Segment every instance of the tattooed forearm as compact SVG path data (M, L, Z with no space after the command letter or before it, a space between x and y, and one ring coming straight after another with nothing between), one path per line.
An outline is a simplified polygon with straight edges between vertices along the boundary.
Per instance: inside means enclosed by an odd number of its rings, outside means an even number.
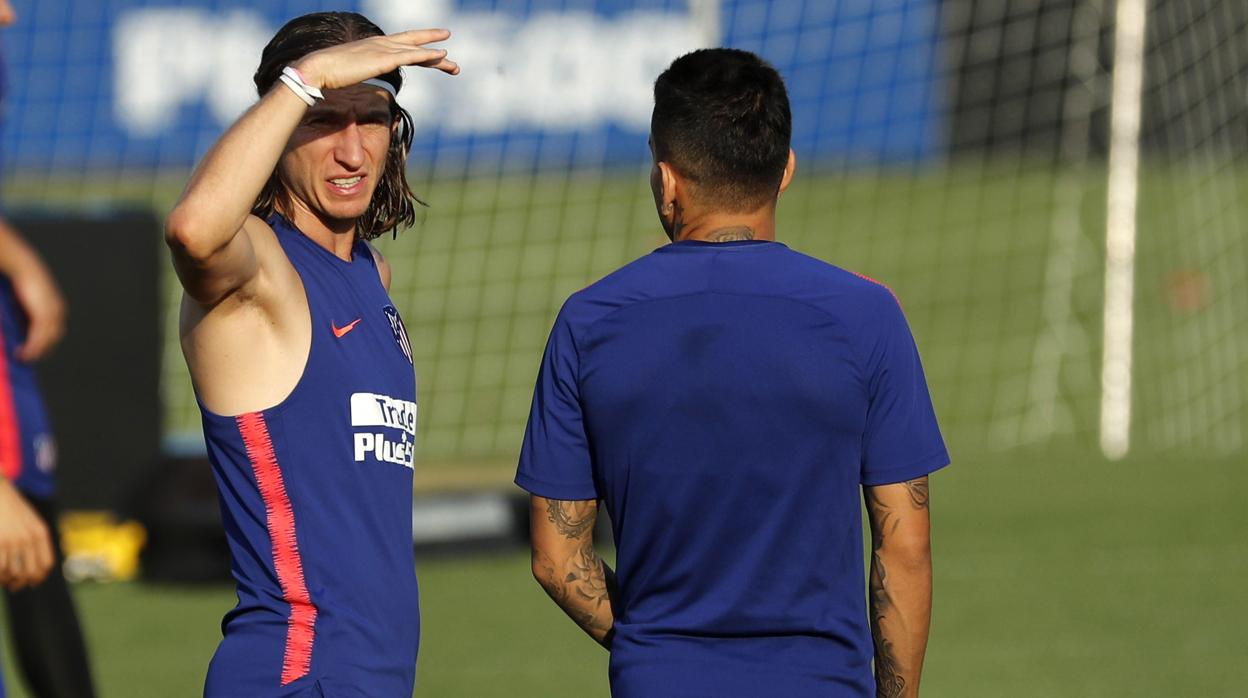
M608 568L598 555L591 542L586 541L569 562L564 580L575 600L582 617L581 624L587 629L606 631L610 629L611 613L601 614L602 609L610 610L610 590L607 577Z
M562 607L567 596L567 588L565 583L561 581L560 576L556 571L554 561L547 555L535 551L532 556L532 563L534 574L545 591L556 603Z
M865 488L864 492L871 531L872 551L868 588L870 628L874 645L877 698L909 698L916 695L926 645L931 601L930 549L928 545L928 480L926 476L905 482Z
M549 520L554 523L560 534L567 538L574 539L581 537L592 528L596 519L597 505L594 501L574 501L548 500L547 507Z
M878 546L874 546L869 587L871 607L870 612L870 626L875 652L875 669L877 688L877 698L900 698L905 690L906 682L902 676L892 643L885 635L881 624L892 605L892 600L885 582L887 574L883 563L878 554Z
M753 240L755 236L754 230L746 226L735 226L737 227L726 228L713 231L707 238L713 242L742 241L740 240Z
M867 488L865 492L871 525L872 541L872 555L869 582L870 626L875 652L875 668L877 687L877 698L895 698L901 696L905 686L904 678L900 676L897 659L894 655L892 642L886 637L882 627L882 621L892 606L892 602L886 582L887 572L879 553L887 535L895 530L900 521L889 506L885 504L873 488Z
M592 530L597 514L597 502L549 500L535 497L532 510L533 540L532 571L549 596L588 634L605 647L610 648L615 615L614 603L618 596L614 573L599 556L593 545Z
M534 567L542 586L550 597L587 633L601 644L609 648L614 620L613 600L617 595L614 573L598 555L591 542L587 540L566 560L559 563L544 555L534 554Z

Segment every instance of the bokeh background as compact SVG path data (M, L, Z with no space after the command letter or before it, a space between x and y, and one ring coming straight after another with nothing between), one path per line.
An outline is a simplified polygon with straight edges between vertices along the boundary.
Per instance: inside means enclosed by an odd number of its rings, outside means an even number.
M76 296L67 344L44 369L50 399L116 418L104 434L78 418L61 419L63 505L140 519L149 544L140 581L76 585L104 696L195 695L230 604L195 403L177 341L178 290L158 230L197 158L256 96L250 79L263 44L288 17L325 8L360 10L389 31L437 25L456 32L448 47L464 69L456 78L410 71L401 97L417 122L409 178L428 206L416 227L379 243L395 269L393 295L411 333L420 403L414 522L425 616L418 696L607 696L606 659L531 582L511 477L546 331L565 296L664 242L646 182L650 84L672 58L700 46L727 45L759 52L782 72L790 88L799 174L779 205L779 238L789 246L883 281L899 295L918 342L954 466L932 479L937 601L923 692L933 696L1235 696L1246 681L1248 530L1245 429L1248 419L1248 6L1238 0L370 0L336 2L197 0L15 0L20 22L0 35L7 64L2 201L66 277L96 280ZM1115 345L1132 357L1127 456L1107 458L1101 448L1106 255L1111 188L1138 186L1128 219L1134 230L1132 337ZM1122 12L1144 12L1143 49L1122 53ZM127 391L101 383L89 401L75 391L131 370ZM1123 132L1114 112L1140 114L1139 132ZM108 321L121 315L140 329L110 334ZM1132 68L1143 72L1139 90L1114 80ZM1111 175L1111 159L1136 153L1135 165Z

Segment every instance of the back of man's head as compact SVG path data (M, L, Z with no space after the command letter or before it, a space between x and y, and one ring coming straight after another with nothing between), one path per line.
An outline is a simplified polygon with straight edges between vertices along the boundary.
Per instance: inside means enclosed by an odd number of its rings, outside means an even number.
M657 160L668 163L683 178L693 185L695 198L704 205L733 212L755 211L776 199L788 159L791 134L791 115L787 93L782 79L774 68L752 53L734 49L702 49L679 57L655 82L651 134Z

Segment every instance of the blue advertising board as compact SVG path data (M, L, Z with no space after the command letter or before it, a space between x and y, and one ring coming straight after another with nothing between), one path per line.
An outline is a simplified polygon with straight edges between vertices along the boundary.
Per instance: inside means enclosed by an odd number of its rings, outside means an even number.
M773 63L787 79L794 111L794 146L803 162L912 163L941 154L945 137L945 85L938 48L939 0L352 0L333 2L314 0L14 0L20 21L0 34L7 66L3 164L6 169L134 171L188 168L257 96L251 79L264 44L285 20L312 10L349 9L363 12L388 31L442 25L456 32L449 47L464 70L457 78L409 69L401 100L416 119L413 159L435 163L440 170L525 169L632 164L644 159L653 78L677 55L702 46L727 45L756 51Z

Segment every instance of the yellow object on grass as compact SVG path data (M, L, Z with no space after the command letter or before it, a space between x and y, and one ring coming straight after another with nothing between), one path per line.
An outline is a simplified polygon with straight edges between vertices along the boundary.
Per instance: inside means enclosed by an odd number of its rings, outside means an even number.
M146 529L139 523L131 520L120 521L112 513L101 511L76 511L63 513L59 523L65 557L64 574L71 581L128 581L136 578L139 568L139 555L147 539Z

